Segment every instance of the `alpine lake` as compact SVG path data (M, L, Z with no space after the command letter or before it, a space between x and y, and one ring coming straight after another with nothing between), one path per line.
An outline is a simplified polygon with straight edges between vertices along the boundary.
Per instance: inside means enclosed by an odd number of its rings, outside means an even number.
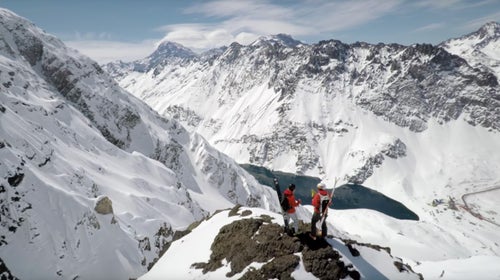
M420 220L417 215L401 203L365 186L354 184L344 184L336 187L334 190L333 200L331 208L336 209L358 209L362 208L375 210L397 219L410 220ZM316 191L316 186L321 180L316 177L305 176L277 171L272 171L264 167L247 164L240 164L240 166L255 177L261 184L266 185L274 189L274 178L278 179L281 193L292 183L296 185L295 194L296 199L301 199L303 205L310 205L313 191ZM328 189L333 186L327 186Z

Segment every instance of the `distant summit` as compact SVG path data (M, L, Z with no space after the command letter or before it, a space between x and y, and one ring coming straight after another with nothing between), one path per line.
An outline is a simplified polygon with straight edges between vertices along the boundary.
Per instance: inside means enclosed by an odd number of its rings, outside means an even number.
M479 30L471 34L478 34L480 39L481 38L494 38L498 39L500 36L500 23L496 22L489 22L481 27Z
M444 42L439 45L451 53L462 57L472 66L476 68L486 69L488 71L492 71L498 78L500 75L500 55L497 53L500 48L500 24L497 22L488 22L476 31L454 39L450 39Z
M255 46L266 44L278 44L286 47L290 47L293 48L303 44L303 43L297 40L296 40L289 35L280 33L281 34L262 36L250 45Z
M458 38L447 40L441 44L447 44L452 41L463 40L472 41L475 45L488 43L493 40L498 41L500 37L500 23L496 22L488 22L481 27L475 31L465 35Z
M149 57L150 58L163 57L167 57L188 58L195 57L196 55L192 50L178 43L173 42L169 41L164 41L159 44L157 48Z

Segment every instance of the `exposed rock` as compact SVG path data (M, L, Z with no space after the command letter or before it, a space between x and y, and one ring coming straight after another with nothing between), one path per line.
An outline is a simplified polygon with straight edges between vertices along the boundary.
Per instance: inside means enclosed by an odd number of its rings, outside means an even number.
M203 269L203 273L216 270L223 266L221 261L225 260L230 263L231 271L225 276L230 277L242 271L254 262L265 263L260 269L250 268L240 279L293 279L291 274L299 264L300 258L295 254L302 253L304 264L307 270L321 279L340 279L352 274L354 280L356 274L340 260L340 255L326 241L314 241L305 233L292 236L284 234L282 227L265 219L248 218L236 221L221 228L211 247L212 253L207 263L194 263L193 268ZM301 230L309 227L309 225L301 223Z
M345 181L356 184L361 184L374 174L374 169L381 166L386 156L390 158L395 159L406 156L406 145L400 139L396 138L392 143L387 143L379 150L381 151L377 153L364 158L364 164L359 168L354 171L354 175L346 176ZM356 153L352 153L351 156L357 155Z
M94 208L97 213L105 215L109 214L113 214L112 203L112 201L106 196L101 196L103 197L99 197L96 202L95 208Z
M148 265L148 270L152 268L155 263L159 260L168 249L173 241L181 237L190 232L191 231L178 232L174 233L171 227L164 223L157 231L154 236L154 248L156 252L157 257L154 258Z
M320 239L314 247L305 247L304 251L302 252L304 265L306 270L312 273L316 276L321 279L341 279L347 277L347 271L345 268L345 264L340 260L340 256L338 252L333 250L333 249L329 244Z
M258 270L252 269L243 275L240 279L254 280L260 279L264 280L269 279L294 279L291 274L299 264L300 260L299 256L293 255L285 255L276 258L262 266L262 268Z
M7 178L8 183L13 187L15 187L19 185L22 181L24 177L24 174L22 173L17 173L12 176Z

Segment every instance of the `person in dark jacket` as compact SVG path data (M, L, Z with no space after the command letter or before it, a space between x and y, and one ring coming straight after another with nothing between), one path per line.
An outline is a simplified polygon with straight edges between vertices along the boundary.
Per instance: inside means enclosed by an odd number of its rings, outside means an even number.
M326 189L326 185L323 183L319 183L317 186L317 191L312 200L312 204L314 208L314 211L311 222L311 237L315 240L318 235L324 238L327 234L327 230L326 219L324 219L321 225L321 234L318 234L317 229L316 223L321 219L323 212L326 216L325 209L329 206L330 202L330 198Z
M288 200L289 208L284 214L285 232L289 232L289 224L290 218L292 219L295 233L298 233L298 219L296 211L296 207L301 204L301 200L299 198L297 201L294 195L294 191L296 187L294 184L290 184L288 188L283 193L286 199Z

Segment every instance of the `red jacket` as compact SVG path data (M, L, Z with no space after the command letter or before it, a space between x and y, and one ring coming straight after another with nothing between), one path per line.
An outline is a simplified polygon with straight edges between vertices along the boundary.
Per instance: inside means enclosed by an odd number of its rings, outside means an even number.
M323 189L318 189L318 191L314 196L312 200L312 205L314 206L314 210L316 213L320 213L320 207L321 201L320 196L327 196L329 195L327 191Z
M290 189L286 189L284 192L284 195L288 200L290 207L287 213L294 213L296 212L295 207L299 205L300 204L295 198L294 194Z

